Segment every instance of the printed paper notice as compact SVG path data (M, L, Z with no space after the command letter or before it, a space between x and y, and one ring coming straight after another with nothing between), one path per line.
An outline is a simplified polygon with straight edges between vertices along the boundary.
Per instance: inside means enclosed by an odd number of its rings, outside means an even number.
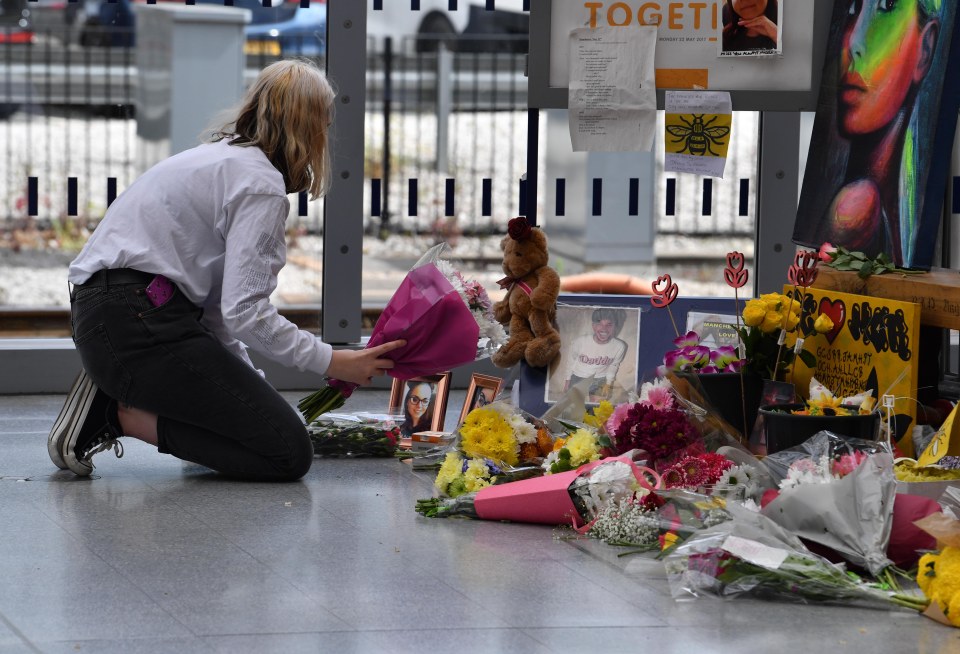
M732 105L729 92L707 91L666 91L665 98L665 171L692 173L722 178L725 166L732 121Z
M626 29L616 27L578 28L570 32L569 128L574 151L650 151L653 147L656 130L655 50L658 30L655 26L639 26Z
M775 570L779 568L788 556L788 551L765 545L756 541L729 535L721 546L723 550L748 562L768 569Z

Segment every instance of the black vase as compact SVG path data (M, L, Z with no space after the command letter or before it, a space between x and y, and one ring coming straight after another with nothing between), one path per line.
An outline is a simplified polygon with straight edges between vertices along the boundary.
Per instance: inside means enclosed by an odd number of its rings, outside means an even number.
M747 371L742 374L738 372L726 372L697 374L691 373L678 373L679 377L686 379L694 388L701 392L709 406L705 407L715 412L732 427L743 434L745 438L749 438L757 418L763 391L763 379L755 373Z
M797 446L821 431L827 430L841 437L854 438L866 440L876 440L879 432L880 420L880 412L861 415L814 416L806 415L797 415L790 412L804 409L804 404L776 404L762 406L759 412L763 419L763 429L766 439L766 453L770 454L785 449Z

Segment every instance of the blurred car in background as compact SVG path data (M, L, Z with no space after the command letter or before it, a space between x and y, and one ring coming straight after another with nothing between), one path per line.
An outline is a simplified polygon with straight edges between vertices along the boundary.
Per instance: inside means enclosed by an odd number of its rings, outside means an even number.
M0 0L0 43L31 43L34 39L34 30L32 24L30 9L26 0Z
M326 50L326 5L324 0L311 0L309 7L301 6L299 0L275 1L275 6L264 7L261 0L234 0L233 7L250 10L252 20L245 26L246 54L277 56L298 55L312 57L324 57ZM145 0L80 0L82 5L77 17L78 43L87 46L133 46L135 42L135 13L132 6L133 2L145 4ZM195 0L197 4L224 6L223 0Z

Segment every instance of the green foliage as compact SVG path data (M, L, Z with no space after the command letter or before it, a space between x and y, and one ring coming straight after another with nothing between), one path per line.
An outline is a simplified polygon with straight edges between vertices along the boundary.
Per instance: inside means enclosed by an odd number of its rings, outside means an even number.
M903 274L919 274L924 271L901 268L895 265L884 252L872 258L859 251L850 251L838 245L835 250L828 253L831 260L825 264L837 270L856 272L860 278L865 279L871 275L897 272Z

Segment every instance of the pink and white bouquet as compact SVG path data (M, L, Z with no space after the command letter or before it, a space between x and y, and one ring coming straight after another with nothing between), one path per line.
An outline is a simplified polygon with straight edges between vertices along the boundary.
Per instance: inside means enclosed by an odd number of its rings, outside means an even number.
M396 364L389 372L392 377L402 380L438 373L490 355L506 342L506 335L501 325L493 319L490 299L479 282L468 280L448 262L440 258L447 244L441 244L430 249L408 273L378 319L366 347L372 347L398 339L405 339L406 345L390 353ZM340 407L356 388L356 384L328 377L328 385L300 401L297 405L308 424L322 414Z

